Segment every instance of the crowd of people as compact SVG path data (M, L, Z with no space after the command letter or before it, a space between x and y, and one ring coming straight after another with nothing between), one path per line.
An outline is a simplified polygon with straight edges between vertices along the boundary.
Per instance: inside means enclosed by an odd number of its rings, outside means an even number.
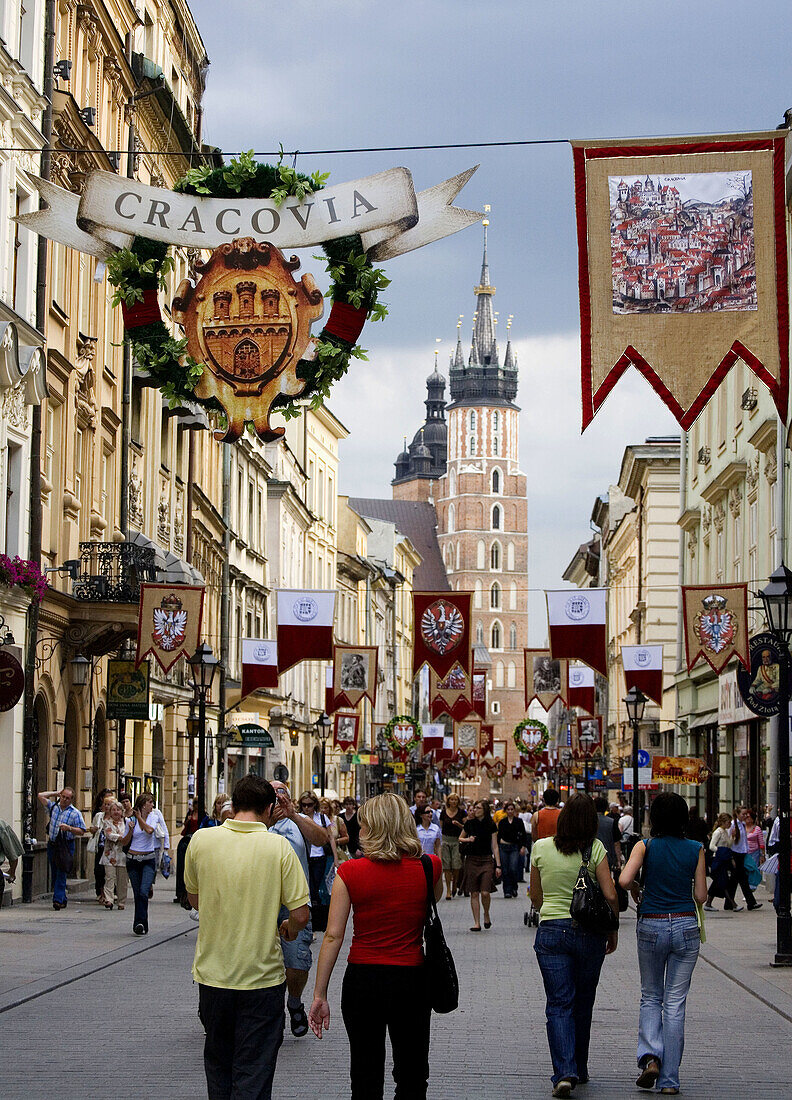
M627 804L579 793L562 802L559 792L549 787L537 805L515 799L466 801L453 791L441 802L418 789L412 803L394 794L331 802L308 790L293 799L287 783L245 776L230 797L219 795L208 813L190 805L176 850L176 902L189 909L199 925L193 974L199 986L199 1013L205 1032L205 1068L210 1097L269 1097L287 1013L293 1036L324 1035L331 1023L328 989L351 915L354 928L341 991L341 1015L349 1039L352 1100L383 1097L386 1035L390 1040L397 1100L422 1100L428 1092L431 1009L422 948L430 888L437 900L469 899L473 934L492 927L491 894L500 888L508 900L525 884L538 925L533 946L544 986L553 1096L566 1097L587 1079L592 1013L604 959L618 948L618 915L635 902L641 994L637 1045L638 1087L678 1094L687 997L702 937L704 915L722 897L725 912L760 908L753 892L763 870L777 871L778 821L743 807L708 824L677 794L661 793L651 801L648 829L639 831ZM99 792L87 825L68 788L38 795L48 814L48 846L55 910L67 907L66 880L77 837L89 834L98 903L124 910L130 884L134 900L133 933L148 933L148 906L157 874L170 874L170 836L151 793ZM613 916L612 927L590 927L570 915L574 891L580 887L581 863ZM5 822L0 824L0 845L12 876L23 847ZM311 1002L305 996L319 932L323 932Z

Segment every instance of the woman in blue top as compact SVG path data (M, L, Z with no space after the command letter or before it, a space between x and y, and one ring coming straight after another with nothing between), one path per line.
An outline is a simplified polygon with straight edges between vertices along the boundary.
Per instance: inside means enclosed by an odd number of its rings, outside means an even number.
M662 1093L671 1095L679 1093L679 1068L683 1052L686 998L699 951L700 939L696 903L703 904L707 897L705 859L702 844L684 837L689 818L686 801L676 793L661 793L653 801L650 812L651 838L635 846L620 877L620 886L631 890L638 906L637 939L641 986L639 1022L638 1063L641 1072L636 1085L650 1090L657 1085ZM642 871L642 896L638 883Z

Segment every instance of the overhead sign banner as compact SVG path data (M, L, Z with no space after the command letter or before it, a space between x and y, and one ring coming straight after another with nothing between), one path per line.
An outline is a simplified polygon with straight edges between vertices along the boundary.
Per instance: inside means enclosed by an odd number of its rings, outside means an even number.
M168 672L181 656L190 657L197 649L199 643L205 588L200 586L152 584L144 583L140 585L140 596L136 667L140 666L145 657L152 654L164 672Z
M277 595L277 621L278 671L282 673L303 660L332 660L333 650L333 628L335 605L335 592L331 590L278 590Z
M727 584L718 586L706 585L682 586L683 619L685 632L686 658L688 671L703 657L718 675L733 657L737 657L745 667L749 668L747 622L747 584Z
M333 677L334 709L340 706L356 707L361 698L366 697L371 701L373 707L376 703L378 646L356 646L334 645L333 650Z
M114 720L125 720L144 721L149 720L150 666L148 661L144 661L136 669L134 659L110 659L107 663L107 685L106 718Z
M786 423L789 381L789 335L785 187L785 151L789 130L739 135L619 141L573 142L579 255L583 426L584 431L620 377L633 365L646 379L687 431L738 359L769 388L781 419Z
M445 676L440 677L433 669L429 669L430 681L429 699L431 716L436 719L443 714L447 714L454 719L459 720L464 719L475 710L471 697L472 691L471 678L460 664L455 664Z
M692 784L699 785L705 782L709 774L709 770L702 759L687 757L677 757L656 756L652 757L652 778L654 782L660 784Z
M601 749L603 737L602 730L603 716L577 718L577 746L576 751L583 757L591 757Z
M662 706L663 682L663 645L631 645L620 647L627 691L635 686L657 704Z
M593 669L584 665L568 665L568 682L567 703L568 707L575 707L591 715L595 714L596 704L595 674Z
M566 695L565 686L567 667L567 660L552 658L549 649L524 649L524 666L525 706L526 712L534 699L538 700L544 710L548 712L556 700L564 700Z
M554 658L578 659L589 665L604 676L608 675L606 637L607 601L607 588L588 588L579 590L546 591L550 650Z
M245 748L253 747L274 748L274 741L269 731L257 723L248 722L240 724L237 729L241 737L242 743Z
M441 751L444 747L445 727L444 723L425 723L422 727L422 750L424 754L431 752Z
M105 259L119 248L130 247L135 235L187 248L214 249L242 237L264 239L282 250L310 247L341 237L360 233L371 260L383 261L446 237L482 219L483 214L452 206L453 200L477 169L472 168L425 191L415 193L411 172L403 167L396 167L367 177L333 185L301 201L289 196L279 207L272 199L219 198L181 194L102 171L88 173L79 199L70 192L32 175L28 177L46 204L44 209L19 216L19 223L48 238Z
M278 657L277 642L267 639L242 639L242 660L241 699L245 698L255 691L264 688L278 688Z
M417 673L425 662L442 678L446 676L457 663L468 672L470 659L470 636L469 632L471 593L454 591L433 593L419 592L413 594L414 625L413 674Z
M473 710L484 720L487 716L487 673L486 669L482 669L474 668L472 679L472 698Z
M334 725L334 743L343 753L357 748L360 717L358 714L351 714L338 712L333 715Z

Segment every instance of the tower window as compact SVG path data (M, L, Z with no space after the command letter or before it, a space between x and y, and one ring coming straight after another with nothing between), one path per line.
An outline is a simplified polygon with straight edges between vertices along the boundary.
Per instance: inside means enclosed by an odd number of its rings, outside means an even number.
M499 585L496 581L491 587L490 594L490 607L493 609L499 609L501 601L501 590Z
M499 437L495 434L493 437L493 446L492 444L493 455L498 456L500 455L500 448Z
M491 648L494 650L501 650L501 628L500 623L496 621L491 628Z
M499 505L494 505L492 511L492 530L500 530L501 526L501 509Z
M482 623L479 621L476 625L476 641L479 645L484 643L484 632Z
M517 647L517 630L516 625L513 621L510 627L510 649L515 650Z
M492 543L490 554L490 568L494 570L499 570L501 566L501 550L500 545L497 541Z
M500 492L500 471L496 469L492 473L492 492L496 494Z
M471 432L475 432L476 428L476 415L475 411L471 411L469 417L469 427Z
M469 440L468 448L468 452L470 456L476 456L476 439L475 435L470 435Z
M493 432L497 432L499 429L499 415L498 411L493 411L493 418L492 422Z

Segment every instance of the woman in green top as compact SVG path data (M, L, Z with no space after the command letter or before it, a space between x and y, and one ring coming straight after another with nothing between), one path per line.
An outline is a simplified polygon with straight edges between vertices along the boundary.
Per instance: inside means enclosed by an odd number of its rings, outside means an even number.
M553 1097L569 1097L576 1084L588 1082L588 1055L592 1014L600 972L605 955L616 950L618 933L598 934L581 929L570 917L570 907L583 853L590 847L589 867L596 870L596 879L605 897L618 917L618 902L604 847L597 838L598 822L596 809L589 795L581 794L570 797L558 817L556 835L534 842L531 860L530 894L533 907L541 912L534 945L546 992L547 1033L553 1067Z

